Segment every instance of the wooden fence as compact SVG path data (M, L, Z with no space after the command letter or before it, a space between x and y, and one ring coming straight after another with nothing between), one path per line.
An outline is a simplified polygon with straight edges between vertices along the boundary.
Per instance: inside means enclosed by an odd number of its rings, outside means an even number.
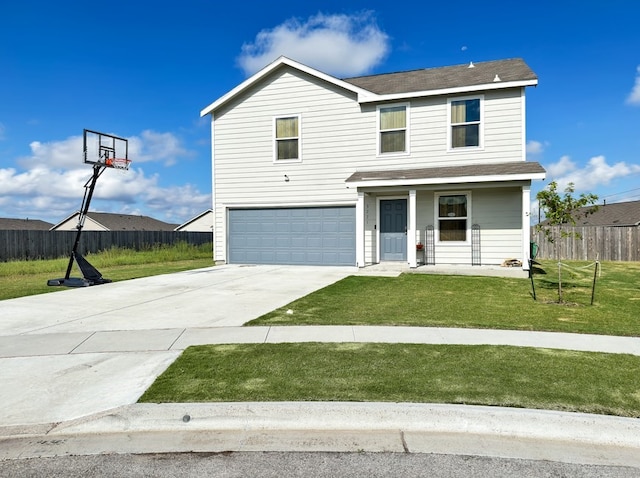
M537 232L532 228L532 241L538 243L538 259L583 260L620 261L640 261L640 226L622 226L618 227L602 226L585 226L577 227L555 226L551 228L555 243L548 242L543 232ZM562 238L561 231L570 232L570 236ZM556 254L556 247L559 247L560 258ZM577 232L581 237L575 237L572 232Z
M0 230L0 262L12 260L28 260L49 259L69 256L74 243L77 231ZM199 245L213 242L212 232L138 231L83 231L78 251L82 254L97 252L115 247L120 247L141 250L160 244L172 244L183 242L194 245Z

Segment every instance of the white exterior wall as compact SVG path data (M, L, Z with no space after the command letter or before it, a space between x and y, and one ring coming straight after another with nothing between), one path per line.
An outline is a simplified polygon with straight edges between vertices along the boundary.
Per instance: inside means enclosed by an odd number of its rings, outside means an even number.
M523 246L522 223L522 188L505 188L503 189L481 189L474 191L473 200L473 223L479 224L481 228L481 258L482 264L500 264L507 259L517 259L524 262L528 259L522 257Z
M213 228L213 212L208 212L208 213L190 222L184 226L177 229L178 231L191 232L211 232Z
M501 188L496 186L487 188L472 188L460 189L471 193L471 214L469 224L469 230L473 224L480 224L481 250L481 265L501 265L505 259L515 259L522 260L523 241L522 228L522 190L518 187ZM418 236L421 242L426 245L426 228L430 225L434 226L437 235L437 225L435 217L435 194L440 191L455 191L455 189L443 189L418 191L417 200L417 218ZM436 239L435 250L436 264L471 264L471 244L459 245L438 244Z
M215 256L218 261L226 257L226 212L228 207L265 207L319 205L355 205L358 191L346 188L345 179L355 171L358 164L366 164L372 155L366 144L375 144L375 111L363 114L353 94L346 95L344 91L299 72L284 71L278 74L260 88L244 95L215 116L215 136L213 144L215 163L214 183L215 199ZM274 162L273 118L278 115L300 114L302 162Z
M378 221L377 216L377 209L376 198L370 194L365 194L365 230L364 234L365 246L365 264L371 264L377 262L377 231L376 229Z
M472 148L456 151L449 151L447 142L448 114L447 97L438 97L415 100L411 102L411 159L410 163L400 161L400 166L407 167L453 166L486 162L493 163L523 160L522 144L523 140L523 88L484 93L484 128L483 149ZM465 97L472 97L475 95L465 95Z
M77 230L78 220L78 213L72 217L59 225L54 229L60 231L72 231ZM108 231L108 229L93 220L89 217L85 215L85 221L83 227L83 231Z
M356 171L413 168L516 161L523 160L524 133L523 128L524 88L484 92L483 116L484 134L483 148L449 152L447 146L448 109L446 97L414 99L410 102L409 155L377 155L377 118L375 105L357 103L356 95L291 68L277 71L214 112L213 139L214 240L216 260L226 260L227 210L234 207L281 207L323 205L356 205L357 188L346 188L345 180ZM274 162L274 116L300 115L301 160L297 162ZM377 213L375 196L365 196L364 247L366 263L376 262ZM417 228L421 237L427 224L433 224L433 195L417 189ZM470 263L470 246L468 253L455 247L444 255L436 256L438 262L452 261ZM483 233L482 263L486 259L502 262L506 257L503 246L496 246L493 252L485 255L484 246L490 238ZM477 199L473 192L474 213L488 214L474 209L483 198ZM518 226L518 247L521 252L522 234ZM510 239L505 251L514 251ZM500 199L493 203L499 207L505 206ZM488 193L500 192L492 188ZM504 238L498 232L495 238Z

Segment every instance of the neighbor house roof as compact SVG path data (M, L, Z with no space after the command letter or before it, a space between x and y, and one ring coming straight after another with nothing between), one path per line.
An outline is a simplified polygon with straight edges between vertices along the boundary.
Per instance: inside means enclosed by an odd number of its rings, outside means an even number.
M487 181L504 181L544 179L545 175L545 170L538 162L514 162L483 164L485 163L461 166L448 166L424 168L391 170L363 171L355 172L346 180L347 184L351 183L358 186L366 186L371 187L375 186L431 184L442 184L456 182L460 183Z
M577 226L636 226L640 225L640 200L638 201L632 201L599 205L598 210L592 214L584 215L590 209L589 207L581 208L574 216Z
M363 103L379 102L428 96L474 92L537 85L537 77L522 59L511 59L425 69L344 79L337 78L285 57L280 57L202 110L201 117L212 113L232 99L248 90L273 72L286 67L294 69L335 85L356 94L358 102Z
M48 230L54 225L52 224L41 220L33 219L28 219L0 218L0 230Z
M110 213L88 212L87 217L101 225L106 229L112 231L124 230L169 231L173 231L177 226L177 224L170 224L147 216ZM78 211L58 224L51 229L57 228L61 224L65 223L79 215Z

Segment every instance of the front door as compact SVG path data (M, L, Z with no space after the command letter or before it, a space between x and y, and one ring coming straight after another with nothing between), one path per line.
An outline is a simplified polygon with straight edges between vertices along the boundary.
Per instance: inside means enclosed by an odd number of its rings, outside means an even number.
M380 223L381 261L407 261L407 199L396 199L394 200L380 200Z

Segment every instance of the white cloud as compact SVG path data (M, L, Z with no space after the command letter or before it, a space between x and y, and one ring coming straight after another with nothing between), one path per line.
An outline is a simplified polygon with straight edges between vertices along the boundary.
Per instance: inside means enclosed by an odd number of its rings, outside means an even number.
M585 166L581 168L567 156L563 156L558 163L547 166L548 180L555 180L558 184L558 190L563 190L570 183L574 183L576 190L581 191L591 191L600 185L608 185L612 180L629 176L636 174L640 174L640 165L633 164L629 165L624 162L619 162L612 165L608 164L605 157L601 155L591 158Z
M546 166L547 174L548 178L552 180L556 180L566 174L575 170L577 167L576 163L571 160L570 157L565 155L560 158L560 160L556 163Z
M634 87L630 93L627 98L627 103L634 105L640 105L640 66L638 66L636 71L636 75Z
M30 143L31 155L19 159L18 164L23 170L12 168L0 168L0 216L11 217L30 217L56 222L79 210L84 186L91 175L91 170L82 161L82 136L73 136L64 140L48 142L34 142ZM192 155L172 133L159 133L145 130L138 136L130 138L129 157L134 160L130 171L106 170L97 183L91 208L95 211L129 213L140 213L179 223L211 207L211 194L202 193L191 184L165 187L160 186L158 174L146 175L143 169L135 166L140 162L162 161L165 166L172 164L177 158Z
M544 147L542 143L537 141L531 140L527 142L526 146L526 150L527 154L531 154L535 155L540 154L544 151Z
M371 13L364 13L356 15L330 15L318 14L301 23L298 19L291 19L270 30L262 30L256 37L253 43L244 44L238 62L247 75L251 75L279 57L285 56L327 73L339 76L354 76L369 72L373 67L380 63L389 51L389 36L380 29Z
M162 161L166 166L170 166L176 163L178 158L193 156L193 153L183 147L179 139L173 133L160 133L150 130L146 130L141 133L140 137L135 137L129 138L129 156L137 162Z

